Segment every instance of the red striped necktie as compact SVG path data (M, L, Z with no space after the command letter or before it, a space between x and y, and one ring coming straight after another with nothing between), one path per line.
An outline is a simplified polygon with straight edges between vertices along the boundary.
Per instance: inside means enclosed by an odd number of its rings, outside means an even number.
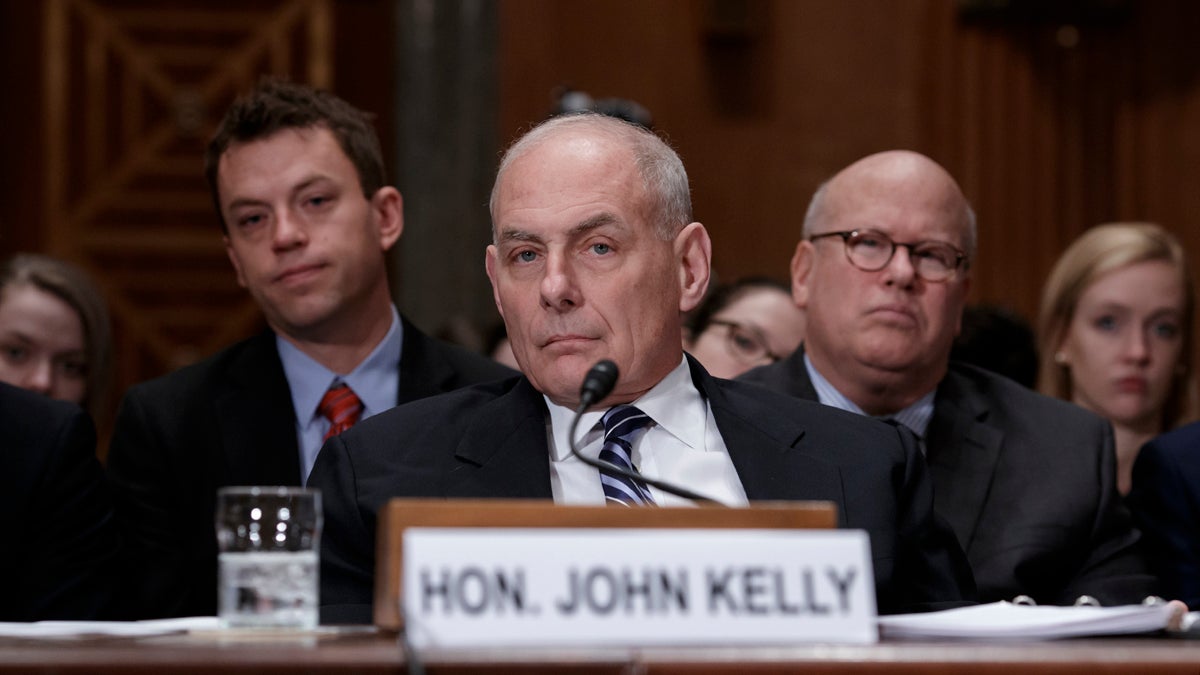
M330 426L324 437L325 440L350 428L359 420L363 409L363 405L360 399L346 384L342 383L329 389L324 395L318 407L318 412L330 421Z

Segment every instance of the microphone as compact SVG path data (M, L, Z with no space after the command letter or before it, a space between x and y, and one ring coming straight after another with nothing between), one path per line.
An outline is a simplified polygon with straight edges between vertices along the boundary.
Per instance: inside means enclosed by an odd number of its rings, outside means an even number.
M568 432L569 450L574 457L606 474L619 476L645 483L668 493L701 503L720 505L719 502L682 487L661 480L650 478L605 461L584 456L577 447L576 432L582 415L590 406L606 397L614 388L618 378L619 370L613 361L603 358L588 371L581 386L580 400Z
M613 390L617 381L619 372L617 365L609 359L601 359L587 372L581 387L581 396L577 414L581 413L593 404L603 399Z

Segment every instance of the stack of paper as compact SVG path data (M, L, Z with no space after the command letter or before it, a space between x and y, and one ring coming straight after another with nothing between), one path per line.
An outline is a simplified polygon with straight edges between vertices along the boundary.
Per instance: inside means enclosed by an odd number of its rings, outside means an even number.
M215 630L218 626L218 617L210 616L122 622L88 621L43 621L28 623L10 623L0 622L0 637L41 638L49 637L58 638L103 636L118 637L143 637L202 630Z
M1137 605L1110 607L1069 607L1016 605L1005 601L988 604L929 613L885 616L878 619L881 637L893 639L915 639L1024 640L1142 633L1165 629L1173 611L1167 604L1148 606Z

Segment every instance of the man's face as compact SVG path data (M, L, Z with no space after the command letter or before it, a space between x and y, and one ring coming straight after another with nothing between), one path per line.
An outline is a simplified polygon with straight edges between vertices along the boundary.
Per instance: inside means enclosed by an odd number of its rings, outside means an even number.
M399 192L383 187L370 200L363 195L356 170L328 129L316 127L284 130L263 139L231 145L219 160L218 183L221 210L228 229L224 244L240 284L249 290L276 331L297 339L321 339L346 319L372 306L368 301L387 289L383 253L398 239L402 225Z
M821 370L837 371L842 377L861 378L860 386L910 386L924 389L943 375L953 340L958 332L969 283L966 271L960 268L950 280L932 283L916 275L908 249L899 246L884 269L864 272L848 260L842 238L834 236L800 243L793 261L793 291L798 305L807 310L806 348ZM933 163L904 163L852 167L829 184L826 215L812 233L874 229L901 243L941 241L966 250L962 197L951 181Z
M699 222L689 225L671 242L658 238L648 217L642 184L630 153L611 142L573 132L563 132L524 152L502 174L493 215L497 242L487 249L486 267L518 363L537 389L561 405L576 406L584 374L600 359L613 359L621 373L615 392L608 400L632 400L663 378L681 359L681 312L694 307L708 282L708 238Z

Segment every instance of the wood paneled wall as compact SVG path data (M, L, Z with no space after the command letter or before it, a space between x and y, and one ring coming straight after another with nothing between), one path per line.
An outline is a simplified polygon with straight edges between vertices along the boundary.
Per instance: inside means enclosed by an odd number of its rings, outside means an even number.
M5 102L2 119L6 142L0 185L0 254L34 250L69 260L89 272L106 296L113 321L117 370L109 409L128 385L173 370L261 329L260 311L236 281L223 249L220 229L202 173L204 147L229 102L263 75L272 74L333 89L375 114L385 144L393 145L390 0L357 0L335 4L330 0L48 0L34 3L2 2ZM111 413L97 420L102 446L106 446Z
M1119 219L1155 220L1171 229L1199 256L1200 161L1200 59L1195 58L1200 5L1188 0L976 3L968 0L504 0L495 5L497 107L450 118L494 120L501 145L550 112L560 86L641 102L682 155L691 175L696 214L713 232L717 272L727 279L749 274L785 275L811 191L834 171L871 152L902 146L930 154L957 176L980 216L980 249L972 297L1035 315L1041 283L1062 248L1089 225ZM439 102L401 94L398 75L427 69L448 87L470 86L461 73L489 72L487 49L461 52L482 63L448 72L437 62L396 64L397 20L436 7L423 0L0 0L4 149L0 167L0 254L38 250L80 262L101 280L117 314L120 374L113 398L130 383L162 373L255 328L258 315L227 269L200 173L202 144L232 93L267 71L328 85L356 105L374 112L386 148L395 148L402 167L433 160L419 143L397 147L397 104L426 113ZM402 271L406 279L448 274L482 276L480 242L463 240L461 255L409 256ZM499 150L463 142L473 155L455 160L492 168ZM436 0L463 9L436 15L484 17L473 0ZM408 202L439 203L437 198L408 191ZM405 297L440 291L406 286ZM978 12L975 7L1015 7L1020 11ZM430 331L440 326L415 316Z
M1182 0L1146 2L1004 3L1026 11L973 13L972 3L945 0L612 0L602 3L568 3L551 0L505 0L501 17L501 137L506 139L547 113L555 88L566 85L600 96L625 97L644 104L684 158L692 180L696 215L713 233L716 269L725 279L758 272L785 276L809 195L822 180L860 156L892 147L922 151L945 165L958 179L979 213L980 248L972 299L1005 304L1033 318L1044 278L1064 246L1090 225L1118 219L1157 220L1179 235L1194 254L1200 256L1196 181L1200 179L1200 95L1194 46L1200 26L1200 5Z

